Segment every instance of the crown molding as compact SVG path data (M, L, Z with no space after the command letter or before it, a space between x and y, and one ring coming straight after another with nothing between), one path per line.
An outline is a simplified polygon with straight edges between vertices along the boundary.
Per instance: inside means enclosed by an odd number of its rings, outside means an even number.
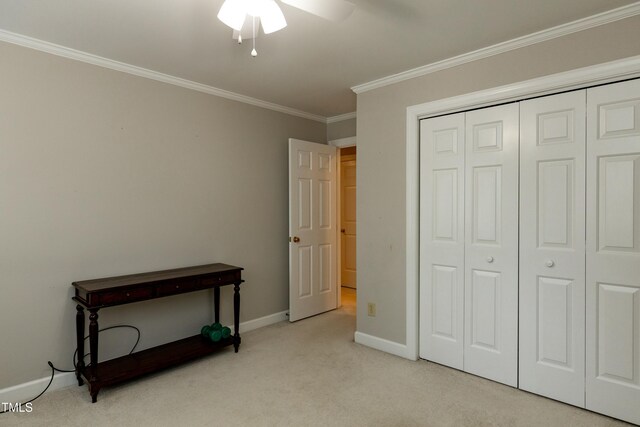
M327 117L310 113L262 100L177 77L95 55L45 41L0 29L0 41L22 46L66 58L98 66L169 84L243 103L327 124Z
M544 30L483 48L457 56L385 77L366 83L354 86L351 88L357 95L368 91L457 66L474 61L553 39L634 16L640 14L640 1L625 6Z
M354 112L347 113L340 115L329 117L327 117L326 122L328 124L334 123L347 120L354 119L356 118L357 114L358 113L354 111Z

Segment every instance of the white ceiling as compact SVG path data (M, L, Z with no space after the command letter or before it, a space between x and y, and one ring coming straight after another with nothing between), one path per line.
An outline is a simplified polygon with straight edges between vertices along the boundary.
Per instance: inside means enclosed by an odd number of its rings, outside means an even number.
M231 30L215 18L223 0L0 0L0 29L46 41L92 54L314 114L329 117L355 111L355 96L350 87L505 41L636 2L636 0L350 0L357 5L356 11L343 23L331 23L280 3L289 26L278 32L257 38L259 57L250 57L251 43L237 44L231 39Z

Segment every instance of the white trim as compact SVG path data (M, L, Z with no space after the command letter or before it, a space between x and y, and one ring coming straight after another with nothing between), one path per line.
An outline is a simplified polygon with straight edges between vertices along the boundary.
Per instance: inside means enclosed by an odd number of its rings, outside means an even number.
M407 137L406 154L406 168L407 172L406 187L406 284L406 344L408 354L417 361L418 356L419 330L419 295L418 291L419 275L419 168L419 120L407 112L407 122L406 133ZM408 141L418 141L415 144ZM418 178L414 179L414 173Z
M559 73L503 86L412 106L407 108L407 113L421 117L447 114L473 108L480 108L494 104L515 101L528 97L539 96L601 84L624 79L640 77L640 55L619 60Z
M329 117L326 118L326 123L329 124L333 123L347 120L354 119L357 117L357 112L353 112L347 113L340 115Z
M0 389L0 403L5 402L16 403L28 401L42 392L50 381L50 374L48 376L25 383L2 389ZM287 320L287 311L280 312L240 323L239 327L241 332L244 333ZM69 373L56 373L52 383L46 393L78 384L74 372Z
M277 323L288 320L288 311L283 311L269 315L259 318L243 322L239 326L241 334L247 332L257 329L271 325Z
M419 293L418 269L419 265L419 160L419 136L418 123L421 118L486 106L503 102L520 100L530 97L560 92L640 76L640 55L625 59L583 68L517 83L408 107L406 115L406 151L407 155L406 176L406 296L407 353L411 355L417 355L419 340L419 314L417 308Z
M349 137L333 140L328 142L328 144L334 146L338 148L343 148L347 147L356 146L357 142L357 139L354 135L353 137Z
M0 390L0 402L13 403L25 402L32 399L43 391L51 379L50 374L49 376L34 380L26 383L20 384ZM61 389L77 384L75 373L71 372L69 373L56 373L52 383L46 393ZM33 405L37 405L35 401Z
M354 337L355 342L381 351L405 358L412 360L417 360L417 358L412 357L407 351L407 346L405 345L394 342L359 332L355 332Z
M327 117L310 113L262 100L188 80L121 62L102 57L41 40L0 29L0 41L18 45L63 57L122 72L208 94L279 112L327 124Z
M368 82L350 88L357 94L425 75L467 63L538 43L546 41L598 26L603 25L640 14L640 1L625 6L544 30L483 48L457 56Z

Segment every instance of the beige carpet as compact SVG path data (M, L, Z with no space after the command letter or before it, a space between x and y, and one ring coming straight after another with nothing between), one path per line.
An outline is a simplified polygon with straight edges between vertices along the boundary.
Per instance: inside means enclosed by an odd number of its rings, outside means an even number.
M97 404L91 404L86 387L74 387L49 393L34 403L34 411L29 414L0 414L0 426L326 426L620 426L624 423L425 361L414 362L380 352L354 343L355 317L353 291L345 289L344 308L292 324L284 322L244 334L239 354L229 349L205 359L116 387L102 389Z

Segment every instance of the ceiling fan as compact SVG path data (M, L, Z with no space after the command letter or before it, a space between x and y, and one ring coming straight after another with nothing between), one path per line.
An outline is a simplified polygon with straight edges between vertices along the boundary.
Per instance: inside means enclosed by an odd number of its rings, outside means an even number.
M284 28L287 24L284 15L275 0L225 0L217 16L221 21L234 30L233 37L241 44L243 39L254 39L254 47L251 53L253 57L258 56L255 47L255 39L258 34L257 30L261 23L264 34L269 34ZM346 0L279 0L283 3L328 20L335 22L344 21L353 11L356 5Z

